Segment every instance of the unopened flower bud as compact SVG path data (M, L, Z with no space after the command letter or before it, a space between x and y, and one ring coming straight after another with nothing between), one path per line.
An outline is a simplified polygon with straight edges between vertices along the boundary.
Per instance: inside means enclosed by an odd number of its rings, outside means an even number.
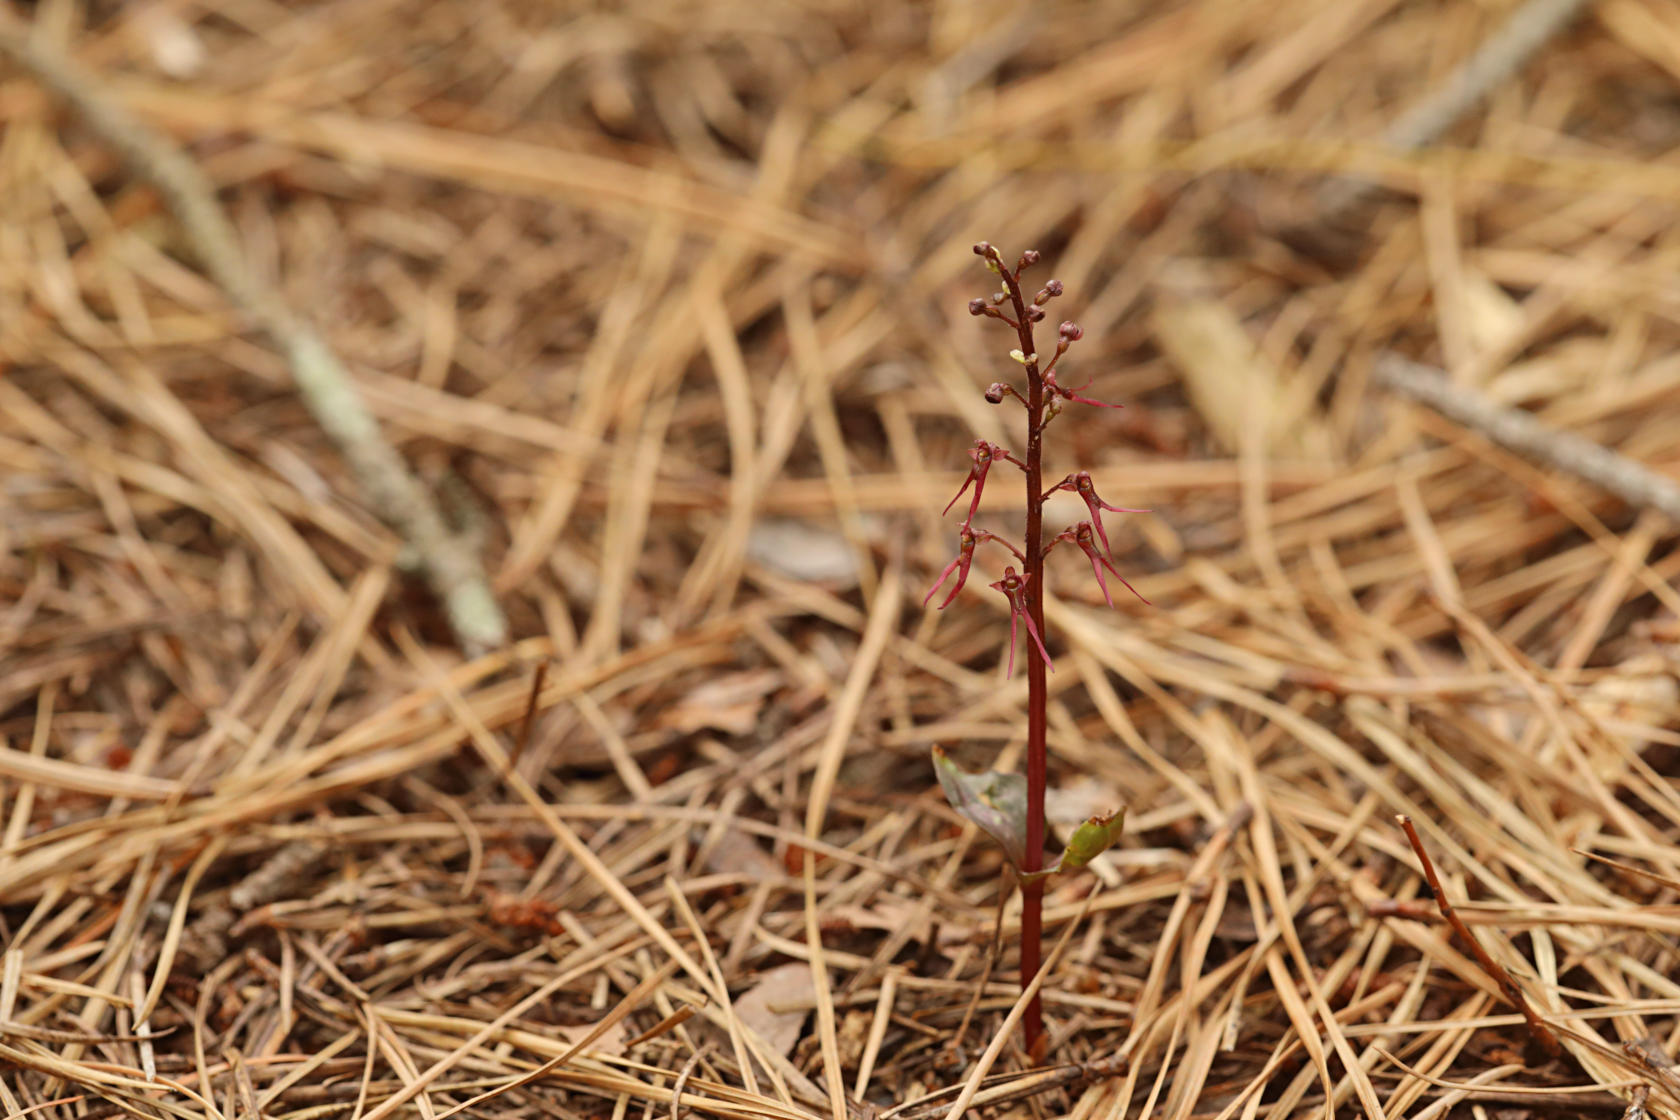
M1030 249L1024 251L1019 259L1018 270L1036 264L1040 259L1039 251Z
M986 257L994 250L988 241L980 241L973 246L973 251L977 256Z
M995 305L1001 305L1009 298L1007 291L994 292L991 298L991 302Z
M985 398L989 404L1000 404L1006 394L1007 388L1003 383L994 383L988 387L985 393Z
M1036 306L1027 307L1027 317L1029 321L1035 323L1041 321L1045 318L1045 312L1040 308Z
M1077 342L1083 337L1083 329L1077 324L1070 321L1063 321L1058 328L1059 337L1068 342Z
M986 301L981 298L976 298L969 301L968 306L969 313L974 316L980 316L984 314L988 308Z

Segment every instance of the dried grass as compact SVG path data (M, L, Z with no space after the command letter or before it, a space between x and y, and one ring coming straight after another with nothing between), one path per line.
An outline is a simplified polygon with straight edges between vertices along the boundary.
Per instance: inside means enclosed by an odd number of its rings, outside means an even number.
M1205 1118L1516 1113L1680 1116L1680 687L1680 555L1669 519L1379 388L1378 366L1402 358L1674 479L1680 407L1674 4L1602 0L1424 148L1383 144L1519 6L1386 0L887 5L634 2L575 14L523 3L42 4L33 31L91 68L120 105L180 143L217 186L251 267L337 351L391 441L485 557L515 641L465 662L433 600L397 567L399 544L290 387L283 358L207 278L155 194L23 71L0 72L0 1078L6 1115L89 1117L681 1116L927 1120L975 1107L1024 1116ZM1098 393L1129 408L1059 420L1052 458L1092 469L1109 500L1153 507L1114 536L1121 567L1154 605L1107 611L1080 579L1054 581L1051 750L1067 816L1124 801L1132 826L1119 852L1047 899L1049 935L1066 941L1044 983L1053 1066L1031 1070L1003 1025L1019 1000L1009 906L994 955L1000 858L942 805L927 749L1016 764L1026 686L998 677L1002 606L973 595L942 615L913 608L952 543L937 516L972 438L1008 439L978 391L1004 367L963 306L984 287L967 244L1039 248L1069 289ZM1523 1021L1438 917L1395 814L1413 818L1458 914L1563 1044L1560 1061L1525 1056Z

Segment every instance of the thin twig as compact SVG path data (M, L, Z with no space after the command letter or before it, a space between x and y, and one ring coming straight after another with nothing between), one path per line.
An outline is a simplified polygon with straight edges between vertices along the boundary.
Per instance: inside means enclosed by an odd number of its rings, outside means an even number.
M700 1046L687 1061L673 1084L669 1115L671 1120L680 1120L680 1112L682 1095L688 1081L703 1058L709 1047L709 1043Z
M284 352L296 386L306 406L347 462L374 511L398 533L442 605L461 648L472 657L504 644L507 626L477 557L447 525L437 505L382 434L343 364L318 332L248 266L235 229L216 200L214 187L194 163L104 94L97 77L9 19L0 17L0 54L12 58L45 87L70 105L96 135L118 152L135 174L152 185L170 208L210 277Z
M1562 1049L1557 1037L1532 1008L1506 969L1491 957L1471 933L1450 903L1430 858L1409 815L1401 814L1397 818L1422 866L1426 878L1442 916L1457 935L1471 950L1478 964L1495 982L1506 1001L1522 1015L1531 1037L1551 1059L1561 1056Z
M1384 133L1383 144L1395 150L1408 153L1432 144L1496 87L1508 80L1534 54L1560 32L1590 0L1528 0L1433 92L1394 121ZM1339 179L1328 185L1320 195L1320 221L1331 225L1381 189L1368 180Z
M1591 483L1634 506L1655 509L1680 523L1680 484L1635 461L1573 433L1548 428L1525 411L1498 406L1472 390L1453 384L1441 372L1393 354L1384 354L1376 363L1374 374L1377 383L1423 404L1507 449Z
M1661 1047L1659 1039L1648 1035L1641 1039L1625 1041L1622 1045L1623 1051L1637 1062L1642 1069L1667 1086L1671 1091L1680 1092L1680 1074Z
M1528 0L1429 96L1402 115L1385 133L1385 144L1407 152L1431 144L1496 87L1506 81L1542 47L1560 32L1590 0Z

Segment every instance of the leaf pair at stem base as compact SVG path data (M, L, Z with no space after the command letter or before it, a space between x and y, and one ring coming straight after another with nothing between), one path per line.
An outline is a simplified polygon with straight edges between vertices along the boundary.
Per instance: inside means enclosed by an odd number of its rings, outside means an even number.
M957 766L941 747L935 746L931 752L938 780L949 803L961 815L975 824L1000 844L1023 884L1082 868L1119 840L1124 825L1125 809L1092 816L1075 829L1060 857L1044 870L1025 872L1027 803L1026 780L1018 774L995 771L970 773Z

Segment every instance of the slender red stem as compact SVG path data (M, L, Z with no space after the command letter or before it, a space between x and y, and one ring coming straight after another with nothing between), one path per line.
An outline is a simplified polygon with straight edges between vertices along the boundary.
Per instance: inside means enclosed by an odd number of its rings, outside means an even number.
M1037 362L1031 320L1018 278L1003 265L1003 279L1015 312L1014 319L1027 372L1026 519L1024 558L1029 616L1041 636L1045 634L1043 599L1044 580L1042 446L1045 385ZM1028 651L1027 814L1023 871L1030 873L1042 868L1045 837L1047 667L1044 660ZM1042 910L1044 881L1039 879L1024 883L1020 949L1021 984L1024 989L1038 972L1042 956ZM1043 1032L1042 1006L1036 993L1023 1016L1024 1043L1028 1054L1037 1058Z

